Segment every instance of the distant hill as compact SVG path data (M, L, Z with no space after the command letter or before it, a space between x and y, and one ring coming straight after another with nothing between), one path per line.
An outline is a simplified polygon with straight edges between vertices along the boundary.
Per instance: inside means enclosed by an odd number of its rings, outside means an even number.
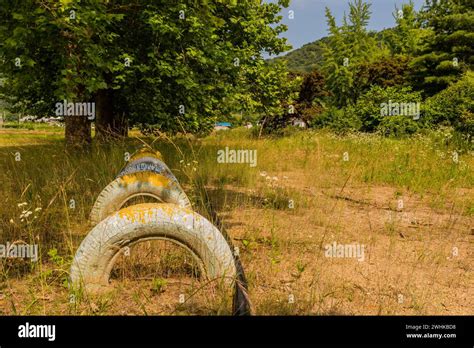
M269 58L269 62L281 60L287 60L288 69L291 71L300 72L309 72L320 65L322 58L322 50L320 44L328 39L325 37L315 41L304 45L300 48L294 50L286 54L286 55L270 59Z
M307 44L286 54L286 55L267 60L270 62L281 60L287 60L288 70L294 72L309 72L319 67L322 61L322 52L321 43L328 43L328 37L323 37L323 38ZM383 42L385 36L390 35L394 28L388 28L377 32L371 32L370 35L373 35L379 42Z

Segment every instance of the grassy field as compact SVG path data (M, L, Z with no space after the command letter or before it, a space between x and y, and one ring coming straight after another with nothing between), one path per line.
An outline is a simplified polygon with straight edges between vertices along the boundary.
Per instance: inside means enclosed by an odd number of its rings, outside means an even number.
M229 314L230 296L223 285L204 283L186 253L164 242L146 242L135 247L127 257L123 256L114 267L111 292L98 296L70 292L67 286L68 269L77 247L91 228L87 222L90 209L99 193L115 176L125 163L126 153L132 153L146 143L159 150L193 202L196 211L209 216L202 198L205 193L217 210L240 253L249 282L250 297L256 314L366 315L389 314L471 314L474 307L474 153L449 145L449 139L441 133L400 140L364 135L339 137L330 133L307 131L276 139L254 139L248 130L238 129L199 139L185 137L150 139L133 132L131 139L111 145L95 145L86 152L68 152L64 147L61 129L43 127L39 129L0 129L0 136L0 242L39 244L41 258L35 263L20 259L0 259L0 314ZM216 163L217 151L224 148L257 150L257 165ZM327 257L326 246L334 243L341 245L352 244L364 247L364 259L346 257Z

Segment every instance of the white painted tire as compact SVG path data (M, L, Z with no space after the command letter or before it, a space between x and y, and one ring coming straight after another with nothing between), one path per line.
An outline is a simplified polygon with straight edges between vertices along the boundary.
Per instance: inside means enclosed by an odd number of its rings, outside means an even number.
M110 273L117 258L125 247L130 246L139 242L154 239L171 241L188 250L197 261L205 278L214 279L223 277L233 283L236 273L236 268L234 258L228 243L218 229L202 216L188 209L174 204L158 203L145 203L124 208L99 223L84 239L76 253L71 268L70 277L74 287L83 286L89 290L95 291L103 286L108 286Z
M123 176L116 179L109 184L99 195L91 210L90 219L92 226L97 224L108 216L122 208L127 201L138 196L149 196L154 198L159 202L171 203L176 204L182 207L191 207L191 204L187 196L177 182L169 178L159 174L151 172L139 172L132 174Z
M168 178L173 181L178 182L176 178L167 165L161 160L157 158L153 157L141 157L136 159L130 160L130 162L122 168L116 178L123 176L145 171L152 172L162 175Z

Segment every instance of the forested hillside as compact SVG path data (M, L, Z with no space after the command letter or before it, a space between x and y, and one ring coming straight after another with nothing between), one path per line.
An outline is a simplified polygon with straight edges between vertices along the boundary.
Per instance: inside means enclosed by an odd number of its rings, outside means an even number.
M294 50L282 56L270 59L269 61L272 62L286 60L289 71L302 72L309 72L320 66L322 59L322 55L321 42L327 41L327 38L323 38L304 45L300 48Z

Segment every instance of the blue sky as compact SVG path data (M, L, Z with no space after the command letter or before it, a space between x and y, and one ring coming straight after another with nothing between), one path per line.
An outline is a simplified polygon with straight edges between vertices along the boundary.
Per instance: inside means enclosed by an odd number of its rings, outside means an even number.
M342 19L344 12L348 13L348 4L349 0L291 0L289 7L281 12L283 18L282 22L288 26L288 31L282 35L287 38L293 49L299 48L305 44L316 40L327 35L327 27L325 15L325 7L329 7L339 24ZM410 2L407 0L370 0L366 2L371 3L372 16L369 25L369 30L379 30L395 26L395 21L392 15L396 5L400 8L402 4ZM416 9L419 10L425 2L424 0L413 0ZM288 13L289 9L294 11L294 19L289 19ZM276 2L276 0L263 0L266 2Z

